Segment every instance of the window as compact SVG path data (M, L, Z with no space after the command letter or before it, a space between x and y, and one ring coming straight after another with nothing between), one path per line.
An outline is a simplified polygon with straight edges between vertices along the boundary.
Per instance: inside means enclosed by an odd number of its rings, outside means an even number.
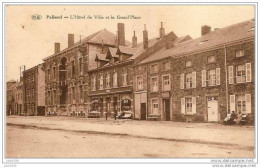
M170 85L170 75L166 75L162 77L163 89L163 91L170 91L171 90Z
M56 90L53 90L53 103L55 106L56 102Z
M75 74L75 61L71 61L72 73L72 78Z
M246 104L245 95L238 95L237 98L237 113L245 113L246 111Z
M208 72L208 83L209 81L208 85L211 86L215 86L216 84L216 70L214 69L210 70Z
M242 113L251 113L251 94L240 94L238 95L230 95L230 110L231 112Z
M125 86L127 85L127 71L126 68L123 72L122 77L122 85Z
M72 103L75 103L75 87L72 87Z
M212 55L214 56L208 56L207 58L207 62L210 63L216 62L216 56Z
M152 84L152 92L158 92L158 77L153 77L151 78L152 82L151 81Z
M53 79L56 79L56 67L53 67Z
M152 99L152 114L159 114L159 106L158 99L154 99L153 101Z
M117 72L114 72L113 75L113 87L117 87Z
M110 75L111 74L107 73L106 78L106 88L110 88Z
M103 88L103 74L100 74L99 85L99 89L102 90Z
M96 89L96 77L94 76L92 76L92 81L91 79L92 85L92 91L95 91Z
M236 57L240 57L244 56L244 50L237 50L236 53Z
M186 89L188 89L192 88L192 73L187 73L186 76Z
M207 70L202 70L202 87L211 86L221 85L220 84L220 68L215 68L217 69L213 69L206 71Z
M186 98L185 102L186 101L185 109L187 110L184 112L188 113L192 113L192 98Z
M137 79L137 90L143 90L143 76L138 76Z
M50 74L51 76L50 72L51 74L50 69L47 70L48 76L48 81L50 81ZM29 78L28 77L28 82L30 82Z
M79 92L80 96L80 103L83 103L83 86L81 84L79 87L80 94Z
M186 114L195 114L196 112L196 97L190 97L186 98L181 98L181 113L185 115Z
M83 69L82 58L79 58L79 70L81 76L83 73Z
M155 64L151 65L151 73L157 73L158 71L158 64Z
M170 62L164 62L163 64L163 68L164 72L165 70L169 70L170 68Z
M192 62L190 61L185 61L185 66L187 67L191 67L192 66Z
M246 69L245 65L238 65L236 68L236 83L245 83L246 79L246 74L245 67Z

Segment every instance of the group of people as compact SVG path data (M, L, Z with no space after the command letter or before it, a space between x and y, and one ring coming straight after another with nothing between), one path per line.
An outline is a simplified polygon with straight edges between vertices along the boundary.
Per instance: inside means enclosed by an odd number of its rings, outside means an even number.
M243 124L245 122L243 114L240 112L239 111L237 115L233 110L232 112L228 111L227 117L224 119L224 124L229 125L239 124Z

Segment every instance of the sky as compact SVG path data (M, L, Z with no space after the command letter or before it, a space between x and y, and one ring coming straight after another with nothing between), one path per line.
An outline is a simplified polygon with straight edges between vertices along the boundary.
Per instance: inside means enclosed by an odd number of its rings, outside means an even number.
M149 38L158 37L159 33L160 23L163 22L166 33L172 31L179 37L189 35L193 38L198 38L201 34L201 25L211 25L211 29L220 28L244 21L254 18L254 6L246 5L213 6L205 5L200 6L188 5L183 6L179 5L163 6L115 6L110 5L106 6L57 6L25 6L27 5L15 6L10 5L6 7L5 40L5 65L6 81L19 79L20 73L20 66L25 65L27 69L42 63L44 58L54 54L54 43L57 42L61 43L61 50L67 47L67 37L69 33L74 34L76 41L89 35L105 28L106 29L116 34L117 28L117 23L124 23L126 40L131 41L133 34L135 30L138 42L142 42L142 33L145 23ZM46 19L47 15L63 15L61 16L82 15L91 16L93 19ZM95 19L93 15L101 15L104 17L113 15L116 19ZM141 19L121 19L116 16L127 16L134 15ZM32 20L31 16L36 14L41 15L43 19L37 20Z

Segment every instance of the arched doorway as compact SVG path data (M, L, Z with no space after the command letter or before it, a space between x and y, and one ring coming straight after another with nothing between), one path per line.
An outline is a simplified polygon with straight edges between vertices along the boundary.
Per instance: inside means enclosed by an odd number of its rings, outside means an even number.
M66 80L67 78L67 61L66 57L62 57L60 62L59 71L59 75L60 85L59 83L60 91L60 105L62 106L66 106L67 94L67 92L68 88Z

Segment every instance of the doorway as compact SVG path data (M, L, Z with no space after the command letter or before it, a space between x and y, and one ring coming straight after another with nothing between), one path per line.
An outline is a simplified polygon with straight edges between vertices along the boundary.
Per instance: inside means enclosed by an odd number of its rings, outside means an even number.
M207 99L208 115L208 121L211 122L218 122L218 97L216 96L211 96L213 97L208 97Z
M146 103L141 103L141 120L146 120Z
M170 99L163 99L164 108L164 112L166 121L170 121Z

